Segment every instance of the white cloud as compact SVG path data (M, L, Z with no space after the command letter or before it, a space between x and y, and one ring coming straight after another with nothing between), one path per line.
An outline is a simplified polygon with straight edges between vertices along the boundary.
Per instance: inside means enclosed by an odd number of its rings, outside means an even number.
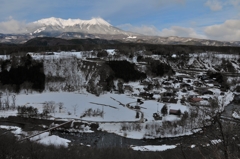
M223 10L224 7L234 7L239 8L240 6L240 0L207 0L205 4L205 5L211 9L212 11L216 11Z
M192 28L188 28L177 26L172 26L171 28L167 28L163 29L160 33L160 36L174 36L185 37L200 38L207 38L203 35L199 34Z
M197 26L189 27L173 26L159 30L154 26L143 25L141 26L135 26L128 24L117 26L125 30L126 30L139 33L146 35L161 36L166 37L170 36L187 37L216 40L225 41L240 41L240 19L229 19L231 20L227 20L223 23L215 25L209 25L205 27L197 29Z
M204 4L207 6L213 11L218 11L222 9L223 7L223 5L221 1L217 0L206 0L208 1Z
M123 25L117 26L124 30L128 30L129 31L138 33L146 35L157 36L165 36L163 37L172 36L186 37L199 38L206 38L206 36L199 34L192 28L188 28L177 26L173 26L169 28L165 28L160 31L154 26L149 26L145 25L139 26L133 26L130 24L125 24Z
M240 4L240 0L229 0L231 4L235 6L239 6Z
M222 24L209 26L204 29L204 31L208 38L213 39L225 41L240 41L240 20L227 20Z
M28 24L27 24L23 21L19 21L15 20L11 17L8 17L10 18L6 21L2 22L0 22L0 33L26 33L26 28Z
M159 34L161 32L156 28L157 27L144 25L140 26L134 26L130 24L124 24L122 25L116 26L124 30L137 33L145 35L150 35L155 36Z

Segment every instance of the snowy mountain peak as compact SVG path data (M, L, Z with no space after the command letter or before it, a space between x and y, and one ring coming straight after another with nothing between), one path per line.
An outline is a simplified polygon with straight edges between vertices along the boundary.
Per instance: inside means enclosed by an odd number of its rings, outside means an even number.
M73 19L64 19L52 17L50 18L42 19L34 22L30 25L26 29L31 36L37 36L41 37L48 36L52 36L68 38L91 38L89 37L95 38L99 38L99 35L105 36L109 37L109 35L119 35L125 37L130 34L131 35L133 34L131 34L118 28L113 26L103 19L98 17L97 18L93 18L89 20Z
M58 26L64 28L69 26L80 25L80 26L83 25L99 25L110 26L112 25L108 23L108 22L101 18L93 18L90 20L73 19L67 19L67 20L59 18L52 17L50 18L42 19L34 22L32 23L36 24L48 26Z
M89 24L96 25L103 25L110 26L112 25L108 23L108 22L101 18L93 18L90 20L84 22L88 22Z

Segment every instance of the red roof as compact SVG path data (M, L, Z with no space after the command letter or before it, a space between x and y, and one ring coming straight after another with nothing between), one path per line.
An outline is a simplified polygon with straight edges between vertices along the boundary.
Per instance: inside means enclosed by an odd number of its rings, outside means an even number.
M193 102L199 102L203 99L201 98L191 98L190 101Z

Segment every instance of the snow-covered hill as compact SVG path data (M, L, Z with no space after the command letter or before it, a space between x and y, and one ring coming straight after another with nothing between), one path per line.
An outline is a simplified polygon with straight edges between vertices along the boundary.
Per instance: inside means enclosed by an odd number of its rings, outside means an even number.
M32 26L26 29L33 35L45 32L78 32L90 34L106 34L113 35L120 34L129 35L129 33L125 31L123 31L113 26L102 18L93 18L89 20L73 19L64 19L52 17L50 18L42 19L34 22L31 24L34 24L29 26Z
M35 24L42 24L48 26L52 25L53 26L59 26L63 28L68 27L66 26L83 25L100 25L111 26L111 24L110 24L101 18L93 18L90 20L73 19L67 19L67 20L59 18L52 17L50 18L43 19L33 22Z

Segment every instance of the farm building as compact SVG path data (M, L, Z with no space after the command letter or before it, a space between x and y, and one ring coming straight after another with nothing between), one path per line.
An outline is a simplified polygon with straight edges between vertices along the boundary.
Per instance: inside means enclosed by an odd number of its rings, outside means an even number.
M181 110L170 109L169 112L170 115L176 115L180 116L181 114Z

